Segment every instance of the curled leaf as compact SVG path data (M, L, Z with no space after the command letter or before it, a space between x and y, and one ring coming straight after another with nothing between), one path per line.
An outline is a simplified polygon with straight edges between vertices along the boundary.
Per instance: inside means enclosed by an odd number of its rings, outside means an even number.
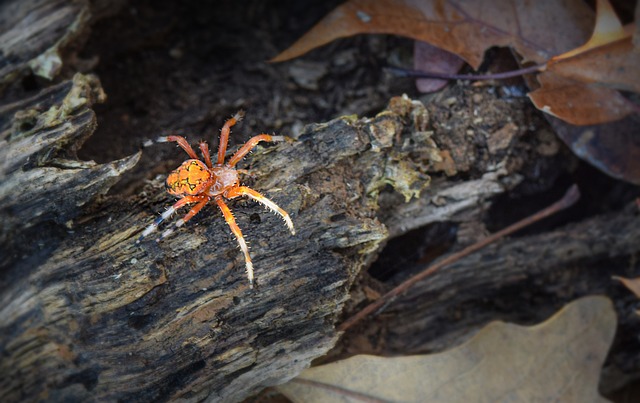
M364 33L382 33L399 35L426 42L455 54L477 69L482 62L486 49L495 46L511 46L527 60L541 63L582 43L587 39L593 19L593 13L585 3L579 0L522 2L513 0L485 0L464 2L409 0L350 0L336 8L291 46L270 61L277 62L288 60L337 39Z
M625 98L618 90L631 91L640 93L640 81L637 67L640 63L640 49L634 45L631 35L633 31L631 26L624 28L607 0L598 0L596 22L592 36L588 42L570 51L555 57L547 63L546 70L537 77L541 87L528 95L537 108L574 125L592 125L616 121L639 111L639 107Z
M620 281L625 287L636 295L636 297L640 298L640 277L632 278L632 279L619 276L614 276L613 279Z
M561 55L554 57L554 60L558 60L572 57L576 55L597 47L623 39L630 36L630 33L626 33L624 28L608 0L597 0L597 10L596 21L592 36L587 43Z
M541 87L527 95L537 108L549 114L575 125L591 125L617 121L632 113L636 112L636 107L625 98L619 91L595 84L590 85L586 83L561 76L552 72L543 72L537 77Z

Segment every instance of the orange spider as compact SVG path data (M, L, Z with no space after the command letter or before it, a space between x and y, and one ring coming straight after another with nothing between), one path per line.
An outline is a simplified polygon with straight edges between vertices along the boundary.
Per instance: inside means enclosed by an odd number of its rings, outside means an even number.
M181 198L143 231L137 242L156 230L161 222L173 214L177 209L191 203L197 203L183 218L176 221L173 227L166 229L156 241L162 240L193 217L208 203L213 199L218 206L236 238L244 255L250 288L253 288L253 265L242 233L224 199L231 199L241 196L246 196L262 204L283 218L291 233L295 235L295 230L288 213L260 193L247 187L239 185L239 177L235 165L245 156L261 141L277 142L284 141L284 137L261 134L251 138L232 156L228 162L224 163L225 155L231 127L242 119L244 112L240 111L230 119L226 121L221 131L217 162L214 166L211 160L208 144L203 141L198 144L205 161L200 160L185 138L180 136L169 136L157 138L157 142L176 142L191 158L182 163L178 168L170 173L166 181L167 192Z

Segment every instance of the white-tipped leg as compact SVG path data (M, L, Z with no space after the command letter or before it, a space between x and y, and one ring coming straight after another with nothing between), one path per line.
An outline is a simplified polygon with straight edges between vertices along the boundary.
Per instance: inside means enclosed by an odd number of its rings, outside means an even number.
M272 211L277 214L282 218L292 234L295 235L295 229L292 221L290 217L287 212L275 204L275 203L258 192L250 188L244 186L240 186L240 187L232 189L228 194L229 198L246 195L248 197L260 203Z
M242 238L238 239L238 241L240 245L240 247L244 254L245 260L246 272L248 279L249 283L249 287L252 289L253 288L254 280L254 276L253 265L248 252L248 248L246 244Z
M161 241L183 225L189 220L193 217L208 203L209 199L208 197L194 196L187 196L181 200L182 204L181 205L192 202L197 201L197 204L182 218L176 221L174 225L164 231L161 235L156 241Z
M158 226L166 219L170 217L176 210L172 205L164 212L150 225L143 231L141 235L135 243L140 243L145 237L157 230Z
M158 242L169 236L171 234L177 229L183 225L184 225L185 221L182 219L180 219L176 221L174 225L168 228L164 231L162 233L156 240Z
M182 226L187 221L200 211L201 208L206 204L209 199L208 197L194 196L185 196L170 207L150 225L143 231L136 243L140 243L141 240L150 234L157 230L158 226L180 208L185 205L191 203L198 203L185 217L177 221L173 228L165 230L157 240L158 241L164 238L173 232L175 228Z
M232 213L221 197L222 196L217 196L215 200L224 216L225 220L231 229L244 255L247 275L249 282L249 287L253 289L254 276L253 267L246 242L245 241L242 233L235 220Z
M246 113L242 110L239 110L233 117L234 120L235 118L236 123L241 121L243 118L245 114Z
M234 218L233 224L227 221L228 225L231 227L232 231L235 236L241 250L244 256L246 269L246 273L248 278L250 288L253 288L254 278L254 273L252 261L250 257L248 247L244 239L243 235L241 231L235 222ZM227 219L226 214L224 219Z
M249 139L227 162L227 166L233 167L247 155L258 143L263 141L272 142L278 142L286 140L284 136L273 136L265 134L259 134ZM222 163L219 158L219 163L222 164Z
M271 200L265 197L258 198L254 197L250 194L247 194L247 196L256 201L262 204L269 209L275 213L281 216L290 231L292 235L295 235L295 229L292 221L290 217L287 212L278 206Z
M169 136L158 137L155 141L160 143L167 142L175 142L189 155L191 159L198 159L198 157L192 148L184 137L180 136L171 135Z

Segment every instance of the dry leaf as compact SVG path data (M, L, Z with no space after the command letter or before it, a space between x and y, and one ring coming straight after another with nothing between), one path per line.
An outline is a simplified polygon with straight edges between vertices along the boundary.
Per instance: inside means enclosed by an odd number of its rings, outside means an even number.
M276 388L294 402L389 402L441 402L488 401L529 402L533 401L598 402L607 401L598 395L597 388L600 370L616 330L616 317L611 303L607 298L594 296L580 299L566 306L546 322L530 328L501 322L492 322L466 343L449 351L433 355L386 358L363 355L323 366L308 369L287 384Z
M589 125L615 121L636 112L640 109L615 90L633 91L640 93L640 50L633 45L631 35L633 31L631 26L624 28L607 0L598 0L596 22L593 34L586 44L552 59L547 65L546 71L538 76L541 87L528 95L537 108L575 125Z
M636 295L636 297L640 298L640 277L635 278L631 279L623 277L617 276L613 276L613 279L620 281L624 286Z
M632 104L621 94L617 90L604 87L596 84L590 85L586 83L560 76L552 72L544 72L538 75L538 81L541 87L527 95L538 109L574 125L592 125L619 120L636 111L636 107Z
M631 36L604 44L598 47L587 50L567 59L561 59L548 65L546 71L568 78L588 84L592 83L609 88L640 93L640 48L634 47Z
M427 71L436 73L455 74L463 67L464 61L456 55L422 41L414 41L414 69L418 71ZM416 80L416 87L422 93L434 92L438 91L447 85L450 80L426 78L420 78Z
M568 0L564 1L548 0L528 2L513 0L485 0L463 2L411 0L351 0L337 7L290 47L271 60L277 62L294 58L336 39L366 33L383 33L404 36L423 41L458 55L474 68L478 68L483 59L485 50L494 46L511 46L528 61L539 63L580 45L587 39L594 21L592 11L582 0Z
M640 136L638 136L638 119L634 116L629 116L623 119L603 124L597 124L585 126L578 126L569 124L559 119L552 118L548 119L558 137L569 146L576 155L610 176L635 184L640 185ZM598 109L593 113L600 113Z
M631 36L625 30L608 0L597 0L597 12L595 25L592 36L587 43L575 49L553 58L555 60L566 59L594 48L617 41L626 37Z

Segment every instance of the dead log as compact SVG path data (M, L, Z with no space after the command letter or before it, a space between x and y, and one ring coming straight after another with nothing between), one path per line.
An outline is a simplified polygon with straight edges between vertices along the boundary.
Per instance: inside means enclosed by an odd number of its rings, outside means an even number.
M535 325L547 319L568 302L587 295L607 295L615 302L619 316L619 331L604 368L599 390L607 396L638 375L637 355L629 351L637 351L638 344L637 297L616 280L614 276L634 278L639 275L635 257L640 253L640 212L634 202L623 210L596 216L549 232L503 240L469 256L447 267L414 285L411 289L388 304L381 312L346 332L339 348L333 351L324 361L355 354L396 355L437 353L462 344L491 321L499 320L526 325ZM387 289L410 274L422 269L426 265L416 265L386 283ZM380 286L379 282L369 278L362 280L364 285L372 281ZM350 307L351 312L357 311L357 307Z
M426 130L429 115L422 104L401 98L394 101L390 109L371 119L344 118L307 127L295 142L262 148L248 161L253 187L262 191L291 214L298 233L292 237L275 216L260 214L255 205L232 204L252 248L258 287L250 291L243 270L243 259L226 225L214 208L161 244L149 241L136 246L135 238L171 200L162 190L161 182L150 183L134 200L100 196L136 162L138 155L103 165L74 161L73 154L96 125L90 106L103 98L96 78L78 75L72 80L50 88L37 96L2 108L3 181L0 193L3 219L3 275L1 321L3 354L0 393L3 400L33 400L43 396L56 400L153 400L178 398L236 400L294 376L336 342L335 324L355 277L373 258L388 232L376 217L379 195L393 188L402 200L415 199L431 182L427 172L442 162L441 151ZM34 236L38 245L23 245L26 236ZM497 191L490 187L478 198L485 198Z
M7 16L0 21L0 45L2 62L0 66L0 90L11 83L31 72L38 76L51 79L59 74L63 66L63 58L66 53L81 40L85 38L91 16L88 1L80 1L58 0L53 1L41 0L29 0L25 1L7 1L0 5L0 15Z
M407 292L387 306L368 326L378 331L381 338L377 344L386 346L385 354L411 354L438 352L463 342L489 321L498 318L513 322L538 323L553 313L567 302L591 294L610 294L621 304L633 304L634 296L611 276L633 277L637 275L633 263L633 256L640 252L640 215L636 205L630 205L623 210L598 216L548 232L503 240L469 256L441 270L429 278L419 282ZM513 292L518 292L518 310L508 304L514 299ZM353 343L363 347L372 343ZM366 332L358 337L373 337ZM371 349L369 353L382 353Z

